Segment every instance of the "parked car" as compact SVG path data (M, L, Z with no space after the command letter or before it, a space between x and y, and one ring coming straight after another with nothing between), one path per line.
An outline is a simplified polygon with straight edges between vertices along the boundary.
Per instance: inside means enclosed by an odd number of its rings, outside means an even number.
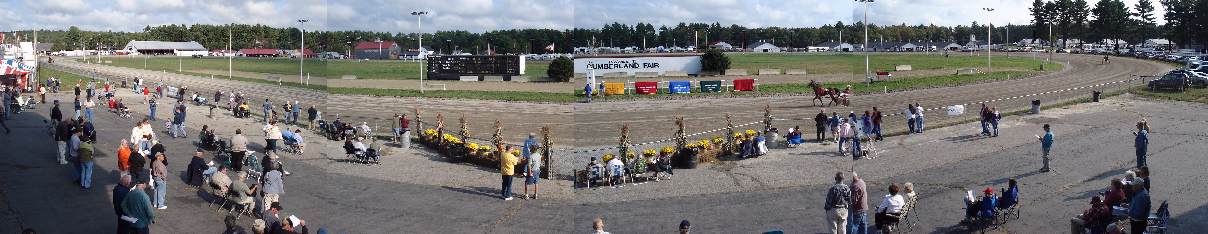
M1176 90L1183 93L1189 82L1189 77L1186 73L1178 71L1173 71L1168 73L1157 79L1152 80L1147 83L1147 87L1152 91L1154 91L1166 89L1171 90Z

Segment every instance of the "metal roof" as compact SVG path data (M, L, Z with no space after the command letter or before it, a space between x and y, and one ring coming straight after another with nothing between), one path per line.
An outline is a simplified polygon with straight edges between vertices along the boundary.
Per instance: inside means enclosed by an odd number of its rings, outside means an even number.
M206 51L207 49L196 41L180 42L151 41L134 41L132 40L126 44L125 48L129 50L176 50L191 51L189 50L198 51Z

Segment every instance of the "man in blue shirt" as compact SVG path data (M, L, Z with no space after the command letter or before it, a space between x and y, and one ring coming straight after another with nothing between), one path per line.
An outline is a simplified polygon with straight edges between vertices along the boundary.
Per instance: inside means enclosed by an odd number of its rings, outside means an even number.
M1045 124L1043 127L1045 134L1044 136L1038 136L1038 140L1040 141L1042 148L1042 152L1043 166L1040 172L1047 172L1051 171L1049 164L1049 154L1054 141L1054 137L1049 124Z
M1151 206L1150 196L1142 183L1134 183L1133 185L1134 192L1133 197L1130 203L1129 212L1129 216L1131 229L1131 233L1136 234L1140 234L1144 232L1148 223L1148 219Z

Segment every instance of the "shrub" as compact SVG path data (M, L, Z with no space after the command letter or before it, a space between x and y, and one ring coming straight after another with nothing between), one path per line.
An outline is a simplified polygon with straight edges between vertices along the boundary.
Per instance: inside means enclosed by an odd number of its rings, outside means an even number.
M715 49L708 49L702 57L702 70L708 72L722 72L725 70L730 68L730 59L723 53L719 50ZM551 65L551 71L552 69L552 63Z
M568 82L573 76L573 62L570 58L560 56L551 62L547 71L547 75L551 78L557 81L562 82Z

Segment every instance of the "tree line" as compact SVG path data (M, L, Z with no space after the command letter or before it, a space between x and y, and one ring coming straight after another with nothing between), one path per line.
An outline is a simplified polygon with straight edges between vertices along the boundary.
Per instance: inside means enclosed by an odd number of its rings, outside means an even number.
M568 53L575 47L601 46L620 47L673 47L704 46L711 42L723 41L740 48L761 41L784 47L802 48L827 42L863 43L863 22L847 23L839 22L813 27L766 27L750 28L734 24L727 26L717 23L680 23L673 26L644 23L633 25L614 23L603 25L599 28L549 29L516 29L475 32L457 30L428 33L396 33L354 30L350 31L306 31L306 48L316 51L348 52L359 41L395 41L403 48L417 48L421 37L426 48L443 53L460 52L479 54L491 51L502 54L531 53L545 53L547 46L554 45L553 52ZM1093 7L1084 0L1035 0L1029 9L1033 18L1031 25L985 25L974 21L967 25L946 26L928 25L868 25L869 42L874 45L880 42L945 42L966 43L971 39L984 40L987 29L993 31L994 43L1018 41L1025 38L1047 39L1050 33L1057 39L1076 38L1091 41L1103 39L1123 39L1132 44L1151 38L1167 38L1179 45L1201 44L1208 39L1208 0L1157 0L1167 11L1162 16L1167 22L1163 25L1157 25L1153 0L1140 0L1130 8L1120 0L1099 0ZM55 43L53 50L98 49L120 49L130 40L196 41L211 50L227 48L229 36L231 48L261 48L296 49L301 45L302 31L295 27L280 28L257 24L191 25L169 25L145 26L141 32L86 31L73 26L65 30L39 30L39 41ZM28 40L31 31L15 32Z

